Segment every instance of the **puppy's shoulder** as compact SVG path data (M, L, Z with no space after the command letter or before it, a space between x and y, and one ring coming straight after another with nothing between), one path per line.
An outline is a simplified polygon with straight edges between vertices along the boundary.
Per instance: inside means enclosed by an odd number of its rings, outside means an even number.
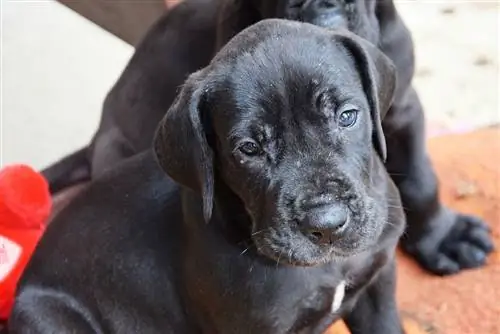
M92 224L92 221L103 221L97 225L108 224L107 219L126 221L135 217L135 213L152 212L157 207L161 207L178 197L179 188L159 167L151 150L147 151L127 159L116 167L111 169L95 180L73 201L59 214L51 225L62 224L61 221L67 221L88 220L87 224Z

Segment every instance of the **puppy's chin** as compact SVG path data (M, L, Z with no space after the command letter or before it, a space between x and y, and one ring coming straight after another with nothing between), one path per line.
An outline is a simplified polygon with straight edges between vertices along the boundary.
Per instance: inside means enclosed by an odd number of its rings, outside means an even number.
M350 247L350 249L341 248L334 244L326 246L316 245L299 232L295 232L285 228L281 229L268 228L261 233L256 233L252 239L259 253L278 264L292 266L299 266L306 267L317 266L334 261L339 261L362 252L363 250Z
M346 19L340 16L326 17L322 17L320 16L309 22L310 23L318 26L324 28L332 30L348 30L348 23Z
M315 244L299 231L295 231L291 228L287 226L282 226L278 227L271 227L260 229L253 233L252 240L260 254L275 262L277 264L306 267L317 266L330 262L341 261L359 254L374 248L381 233L376 232L372 230L365 235L357 229L346 232L345 237L341 237L337 241L330 245L319 245Z

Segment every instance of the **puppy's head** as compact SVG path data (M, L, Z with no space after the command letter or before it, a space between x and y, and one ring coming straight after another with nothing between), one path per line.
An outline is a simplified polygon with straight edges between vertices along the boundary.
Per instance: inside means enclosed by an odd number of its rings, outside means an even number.
M373 43L378 43L379 27L376 15L376 11L377 1L373 0L250 0L255 8L260 12L263 18L283 18L291 20L304 22L327 28L335 29L342 28L347 29L361 37L368 40Z
M263 21L243 31L226 45L208 67L190 76L175 102L159 125L154 142L155 151L161 166L177 182L198 192L203 196L205 219L210 220L215 188L221 183L233 193L251 218L252 239L261 253L271 258L297 265L314 265L331 259L335 256L348 256L367 249L376 243L387 220L387 210L381 185L380 158L385 159L386 148L381 126L381 119L391 103L395 82L393 64L372 45L349 33L336 33L308 24L274 19Z

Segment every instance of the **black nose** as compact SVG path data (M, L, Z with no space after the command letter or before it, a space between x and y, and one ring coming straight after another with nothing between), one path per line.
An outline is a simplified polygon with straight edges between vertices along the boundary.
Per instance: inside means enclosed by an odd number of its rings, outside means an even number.
M349 217L347 208L345 205L338 203L328 203L308 210L301 222L301 227L303 232L310 240L319 245L323 245L332 244L341 234L348 222Z
M300 16L302 21L310 23L321 26L331 27L336 26L343 26L345 22L344 21L342 13L342 7L339 3L339 0L313 0L309 1L306 1L302 7Z
M308 14L315 17L328 14L332 11L339 10L339 0L311 0L309 1L305 1L301 9L304 14Z

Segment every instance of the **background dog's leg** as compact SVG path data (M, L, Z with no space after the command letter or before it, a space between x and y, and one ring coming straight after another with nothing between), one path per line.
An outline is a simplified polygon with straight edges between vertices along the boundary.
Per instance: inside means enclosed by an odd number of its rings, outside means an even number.
M343 319L352 334L400 334L404 333L402 325L396 305L395 294L396 277L395 272L395 263L393 259L392 263L387 264L372 283L361 295L356 304L349 314Z
M92 178L98 177L100 175L110 168L114 167L121 162L139 152L135 152L129 143L117 127L101 135L93 147L92 168Z
M88 147L84 147L43 170L40 172L47 180L51 194L54 194L64 189L82 182L90 180L91 167L88 155L89 155L89 151Z
M477 267L484 264L487 255L493 249L487 226L479 219L473 216L464 215L453 211L443 206L439 200L437 179L426 151L425 140L425 122L422 107L415 90L410 87L402 99L395 101L383 124L388 146L388 154L387 167L388 171L398 187L407 218L407 232L402 240L404 249L415 257L417 261L427 269L436 274L445 275L456 273L462 269Z

